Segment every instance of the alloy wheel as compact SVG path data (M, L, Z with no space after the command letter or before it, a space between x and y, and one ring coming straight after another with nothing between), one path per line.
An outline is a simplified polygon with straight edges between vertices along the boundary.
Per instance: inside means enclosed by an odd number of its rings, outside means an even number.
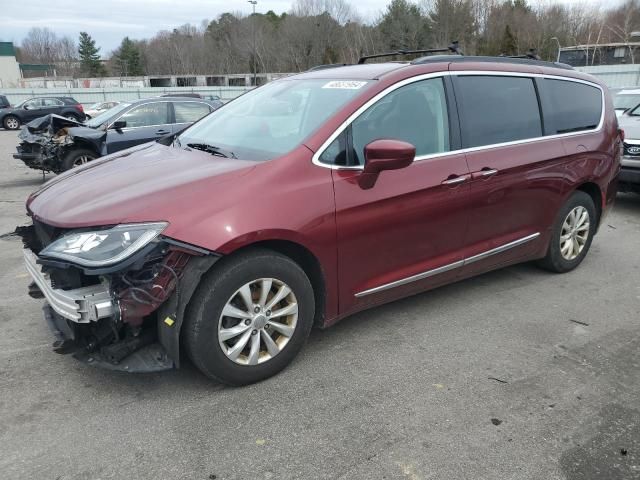
M225 304L218 322L218 339L221 349L230 360L241 365L256 365L270 360L283 350L295 332L298 319L298 303L295 295L288 285L274 278L260 278L247 283L237 290Z
M582 206L577 206L570 211L563 223L560 238L560 250L563 258L570 261L576 259L584 249L590 234L590 221L589 214L586 208Z
M19 122L17 119L13 118L9 118L5 120L5 125L6 123L7 128L12 129L17 129L19 126Z
M85 164L94 159L88 155L81 155L74 161L73 166L73 167L77 167Z

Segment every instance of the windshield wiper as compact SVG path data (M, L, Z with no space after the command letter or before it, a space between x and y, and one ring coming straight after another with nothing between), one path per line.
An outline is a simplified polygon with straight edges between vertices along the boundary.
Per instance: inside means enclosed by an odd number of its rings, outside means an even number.
M220 156L226 158L237 158L236 155L232 152L213 145L211 145L204 143L188 143L186 146L193 149L204 151L216 156Z

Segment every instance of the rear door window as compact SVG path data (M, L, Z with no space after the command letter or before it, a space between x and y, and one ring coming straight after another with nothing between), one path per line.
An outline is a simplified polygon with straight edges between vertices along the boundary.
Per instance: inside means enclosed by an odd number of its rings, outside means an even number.
M594 129L599 125L602 114L602 93L599 88L589 85L566 80L544 79L541 83L541 92L543 100L543 108L545 123L545 130L548 135L560 134Z
M209 105L199 102L195 102L174 102L175 120L176 123L193 123L211 112Z
M540 137L542 136L542 125L538 100L533 79L527 77L478 75L460 76L455 79L456 93L461 123L463 148L469 148Z

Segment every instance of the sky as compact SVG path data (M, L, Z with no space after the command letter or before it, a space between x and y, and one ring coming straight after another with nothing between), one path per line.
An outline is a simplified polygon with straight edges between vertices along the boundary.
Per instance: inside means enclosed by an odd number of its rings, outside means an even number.
M205 19L215 19L220 14L227 11L250 13L252 6L245 0L0 0L0 41L12 41L18 46L31 27L47 27L59 35L69 35L76 40L80 31L87 31L96 41L97 46L101 47L101 54L106 55L117 47L125 36L136 39L150 38L159 30L170 30L186 23L198 25ZM365 20L375 20L390 0L353 0L349 2ZM259 0L255 10L262 13L272 10L278 14L289 10L293 0ZM562 3L595 2L601 0L558 0Z

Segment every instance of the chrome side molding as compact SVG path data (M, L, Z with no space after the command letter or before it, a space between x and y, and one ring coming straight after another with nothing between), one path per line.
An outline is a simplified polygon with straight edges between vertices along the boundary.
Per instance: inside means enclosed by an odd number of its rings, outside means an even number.
M539 232L535 233L481 253L465 259L458 261L433 269L408 277L360 292L356 293L355 297L359 298L417 281L455 269L484 259L489 257L509 250L529 242L540 236Z

